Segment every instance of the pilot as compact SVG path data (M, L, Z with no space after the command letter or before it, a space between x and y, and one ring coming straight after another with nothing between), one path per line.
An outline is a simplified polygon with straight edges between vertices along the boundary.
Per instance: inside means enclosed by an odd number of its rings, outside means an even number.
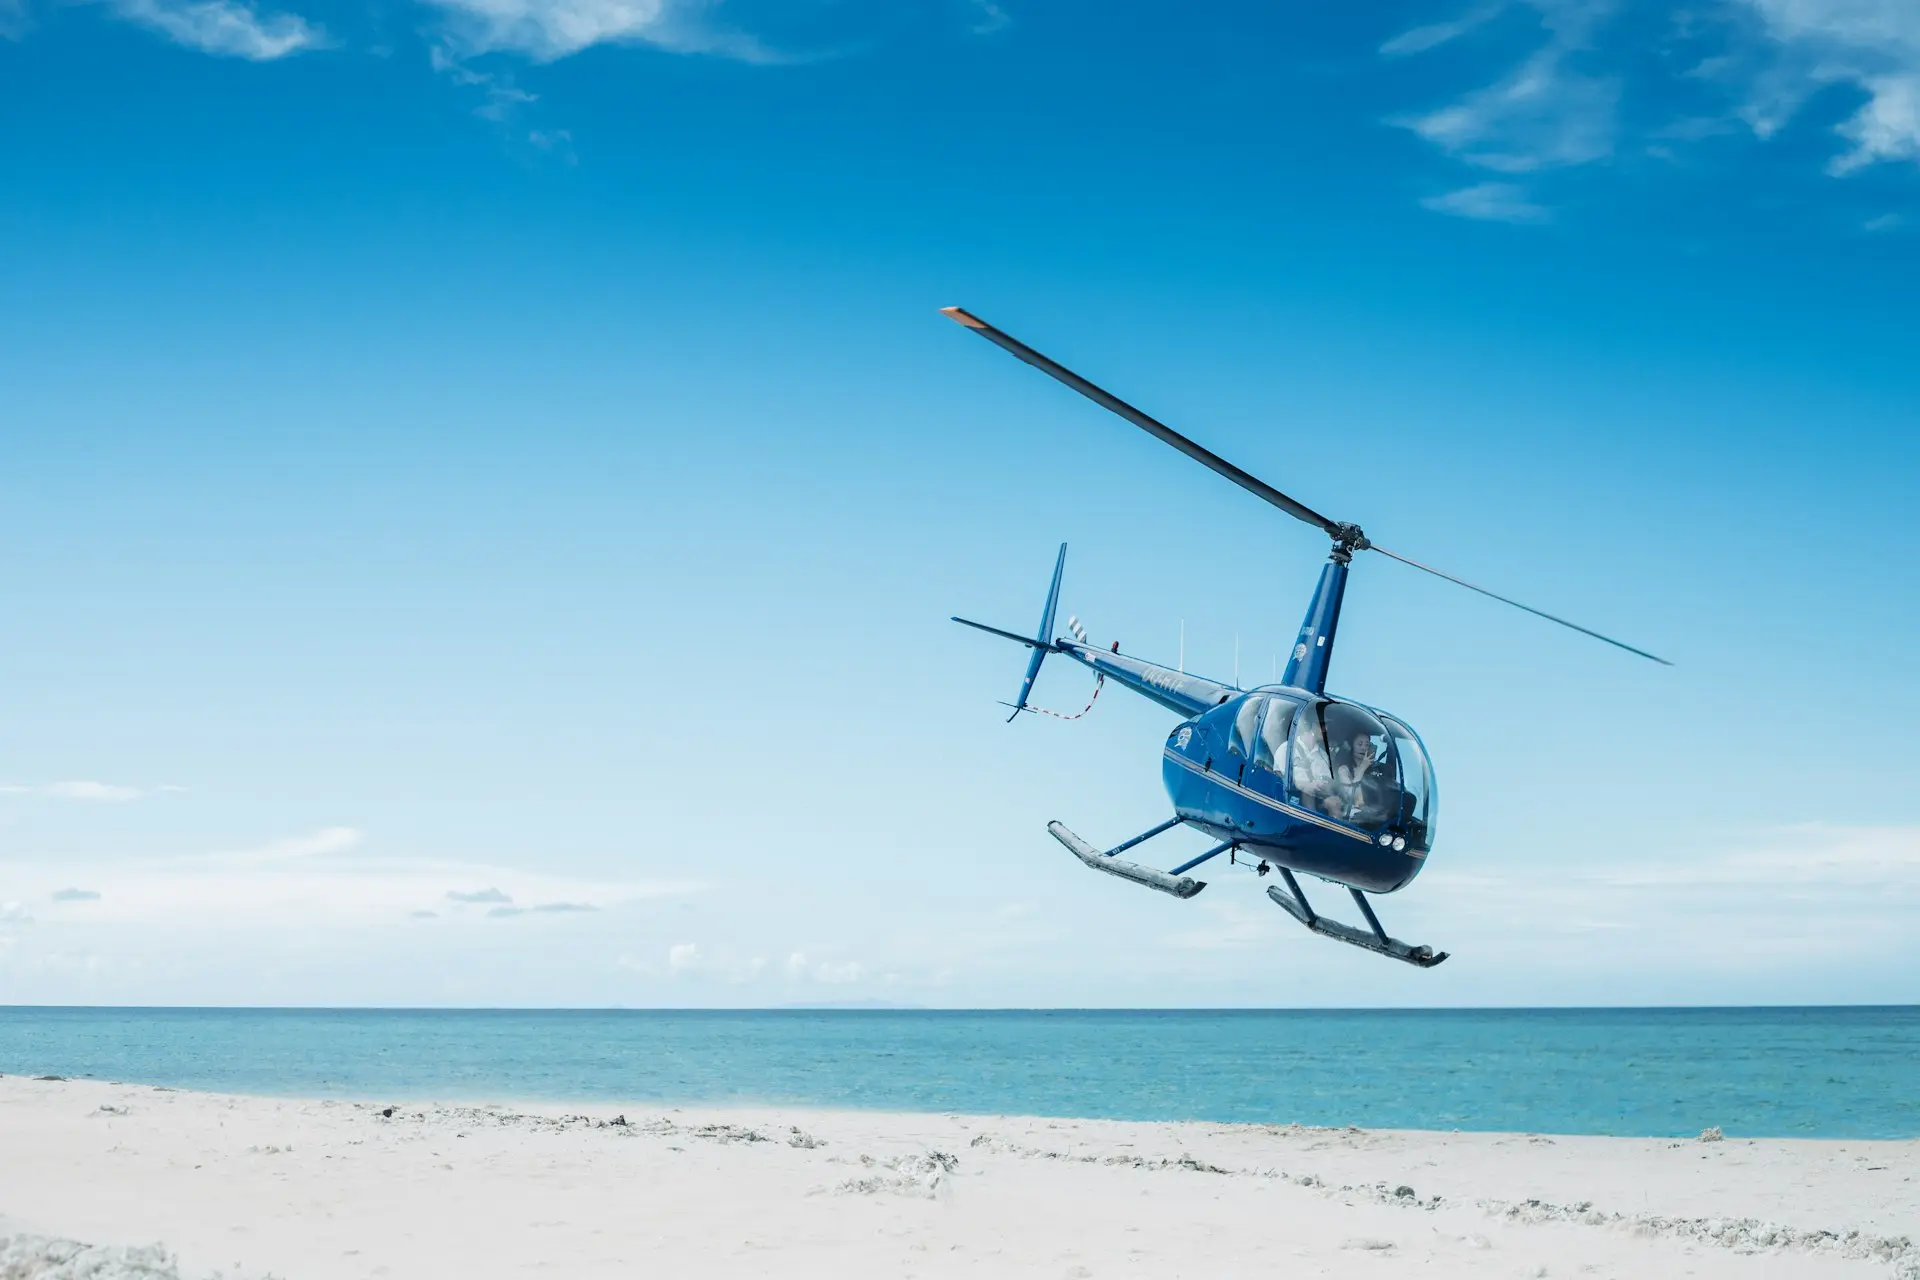
M1379 758L1371 735L1363 730L1355 733L1351 739L1349 758L1334 769L1335 780L1345 801L1345 812L1339 816L1361 821L1376 820L1384 814L1388 783L1386 766Z

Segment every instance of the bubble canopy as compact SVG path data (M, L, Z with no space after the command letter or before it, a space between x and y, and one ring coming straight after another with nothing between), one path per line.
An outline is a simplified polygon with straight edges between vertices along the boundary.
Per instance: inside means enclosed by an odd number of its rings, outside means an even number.
M1373 834L1404 838L1409 848L1425 851L1432 845L1437 794L1430 761L1416 734L1403 721L1359 704L1292 691L1264 690L1247 694L1234 709L1227 749L1242 765L1242 786Z

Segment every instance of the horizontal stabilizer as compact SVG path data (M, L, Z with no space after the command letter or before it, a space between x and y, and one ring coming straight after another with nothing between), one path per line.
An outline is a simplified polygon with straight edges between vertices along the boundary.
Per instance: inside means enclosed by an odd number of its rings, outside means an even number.
M1051 821L1047 829L1059 842L1089 867L1146 886L1182 899L1191 898L1205 887L1205 883L1186 876L1177 876L1109 855L1092 847L1058 821Z
M949 620L1034 648L1047 648L1048 646L1032 638L955 616Z

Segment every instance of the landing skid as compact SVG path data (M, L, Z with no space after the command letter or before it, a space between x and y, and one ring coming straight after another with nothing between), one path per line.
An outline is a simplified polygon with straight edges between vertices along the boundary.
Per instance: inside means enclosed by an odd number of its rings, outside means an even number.
M1048 824L1048 832L1087 866L1182 899L1189 899L1206 887L1205 882L1195 880L1182 873L1233 846L1226 842L1169 873L1119 858L1116 855L1176 826L1181 821L1177 818L1162 824L1107 851L1097 850L1056 820Z
M1448 952L1437 952L1426 946L1414 946L1388 936L1363 894L1358 890L1348 888L1371 928L1371 933L1318 915L1310 905L1291 871L1281 866L1278 871L1286 885L1285 891L1278 885L1268 887L1268 896L1297 920L1315 933L1424 968L1432 967L1448 959Z

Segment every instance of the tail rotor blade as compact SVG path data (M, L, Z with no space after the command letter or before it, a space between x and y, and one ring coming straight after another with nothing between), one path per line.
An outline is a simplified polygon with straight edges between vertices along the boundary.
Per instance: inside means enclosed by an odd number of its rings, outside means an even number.
M1370 549L1404 564L1445 580L1636 655L1666 666L1675 665L1668 660L1598 632L1507 597L1389 550L1376 544L1370 544Z

